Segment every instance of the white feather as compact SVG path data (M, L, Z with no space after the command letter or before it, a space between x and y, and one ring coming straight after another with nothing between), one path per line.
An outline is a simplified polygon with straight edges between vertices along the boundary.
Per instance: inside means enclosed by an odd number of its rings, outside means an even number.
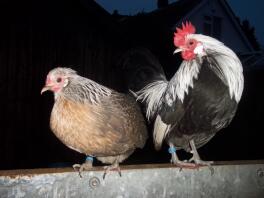
M139 100L143 102L145 101L147 103L147 107L146 116L149 120L152 116L154 116L162 100L163 95L165 92L167 88L168 82L166 81L156 81L149 84L145 87L136 93L138 95L137 100Z
M171 126L166 124L162 121L160 116L158 115L155 121L153 134L153 138L156 149L160 149L161 146L164 139L170 130Z
M219 68L222 72L227 83L229 88L230 97L235 98L236 102L239 102L241 98L244 86L243 68L241 63L239 59L235 53L229 48L227 47L221 42L211 37L199 34L192 34L187 37L195 39L200 42L201 42L203 46L205 51L207 54L212 53L210 54L215 54L215 58L220 68Z
M187 96L189 87L193 88L193 79L197 79L198 77L199 72L200 68L200 64L198 64L196 60L191 60L193 61L183 61L178 70L173 77L169 83L168 88L168 92L170 92L172 97L174 101L178 99L176 98L180 99L181 102L183 102L185 94L186 94Z

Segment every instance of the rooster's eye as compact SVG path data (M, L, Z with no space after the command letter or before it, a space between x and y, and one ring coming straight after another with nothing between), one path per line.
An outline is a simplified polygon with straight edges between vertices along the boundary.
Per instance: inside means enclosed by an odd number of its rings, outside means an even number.
M194 43L194 41L189 41L189 45L193 45Z
M57 83L60 83L62 80L59 76L56 80Z

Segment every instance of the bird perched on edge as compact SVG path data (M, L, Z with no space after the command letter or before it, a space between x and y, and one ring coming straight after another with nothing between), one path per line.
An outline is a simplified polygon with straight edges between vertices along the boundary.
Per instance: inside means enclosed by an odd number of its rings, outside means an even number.
M190 22L186 22L186 24L182 24L182 28L177 28L174 37L174 44L177 48L174 53L181 52L181 56L184 60L175 74L170 81L166 80L165 76L160 80L153 81L137 92L138 96L138 100L143 101L146 105L146 117L155 119L153 135L155 147L158 151L165 140L169 146L169 152L172 156L171 162L181 167L189 166L206 165L210 166L212 162L202 161L196 149L206 144L218 131L229 125L235 114L242 95L244 83L243 71L241 63L239 59L233 51L221 42L211 37L199 34L195 34L195 28ZM178 159L177 152L178 149L183 149L193 154L192 158L187 163Z
M76 164L72 167L79 170L80 176L83 170L88 170L92 168L93 156L102 162L111 165L105 167L105 172L103 177L111 170L116 169L121 174L119 164L133 153L136 148L143 148L147 138L147 131L144 119L138 106L136 101L128 95L122 94L101 85L91 80L78 75L75 71L69 68L62 68L58 67L50 71L47 76L45 85L41 91L41 94L48 90L53 91L55 98L55 102L51 113L50 122L50 127L53 132L66 146L87 156L86 161L82 165Z

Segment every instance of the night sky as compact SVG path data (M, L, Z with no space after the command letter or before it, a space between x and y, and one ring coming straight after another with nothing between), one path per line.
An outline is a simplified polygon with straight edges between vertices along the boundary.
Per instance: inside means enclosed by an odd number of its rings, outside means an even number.
M241 18L242 20L247 19L251 22L249 23L254 26L256 30L256 34L258 41L262 44L260 45L264 46L264 32L263 19L264 1L254 0L239 1L235 0L226 0L230 3L229 4L237 16ZM132 15L142 11L147 12L154 10L157 6L156 5L157 0L143 0L145 1L139 0L128 1L118 0L114 0L110 1L106 0L96 0L101 6L111 13L116 9L121 14L127 14ZM176 2L172 0L171 0L168 2Z

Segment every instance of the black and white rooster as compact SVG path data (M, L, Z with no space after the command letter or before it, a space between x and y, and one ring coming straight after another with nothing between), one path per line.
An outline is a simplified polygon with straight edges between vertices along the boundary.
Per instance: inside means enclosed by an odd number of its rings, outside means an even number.
M178 70L169 82L163 72L159 73L157 78L145 86L141 90L137 92L138 99L146 104L146 113L147 119L155 119L153 135L155 147L158 151L165 140L169 146L169 151L172 156L172 163L179 166L187 166L206 165L210 166L212 162L202 161L196 149L204 145L221 129L229 125L235 114L242 94L244 85L243 70L240 60L232 50L219 41L211 37L199 34L195 34L195 28L190 22L186 22L186 24L182 24L182 28L177 28L174 37L174 44L177 48L174 53L180 52L183 60ZM193 154L193 157L188 161L193 163L180 161L176 153L177 149L183 149Z

